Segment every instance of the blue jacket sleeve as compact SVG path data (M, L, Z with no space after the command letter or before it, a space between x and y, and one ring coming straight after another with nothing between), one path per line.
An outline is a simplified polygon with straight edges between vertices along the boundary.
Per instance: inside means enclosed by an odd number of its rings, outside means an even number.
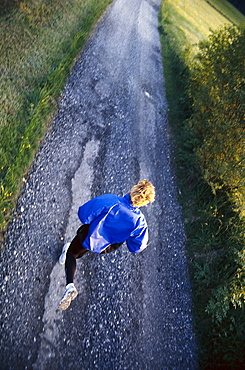
M78 216L82 223L85 224L90 224L93 220L99 216L104 213L107 213L115 204L115 196L114 196L110 194L105 194L94 198L90 200L78 208Z
M144 250L147 246L148 240L148 228L145 220L143 219L140 220L140 225L137 226L135 230L131 233L130 238L126 241L129 251L133 253L139 253Z
M96 198L94 198L87 202L83 205L79 207L78 212L78 216L82 223L85 224L89 224L96 218L103 213L106 212L108 207L104 204L101 202L96 202Z

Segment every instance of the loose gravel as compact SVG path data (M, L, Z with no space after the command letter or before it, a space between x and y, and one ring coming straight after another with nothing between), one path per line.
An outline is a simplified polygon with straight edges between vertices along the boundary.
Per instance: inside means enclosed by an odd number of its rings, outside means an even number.
M4 251L1 257L1 350L0 359L1 369L69 369L130 370L197 369L196 345L192 322L191 295L186 256L185 239L180 207L176 197L177 190L172 166L166 103L158 27L158 12L161 0L115 0L97 26L91 38L78 60L65 87L54 122L44 141L27 179L23 179L23 192L19 199L13 221L9 227ZM57 263L63 244L71 239L80 223L77 217L77 208L92 197L108 192L125 195L134 183L146 177L154 183L157 195L154 204L141 208L147 219L150 232L150 243L145 251L137 255L130 254L125 244L113 253L106 255L87 254L79 261L75 281L79 294L66 311L56 310L65 286L64 268Z

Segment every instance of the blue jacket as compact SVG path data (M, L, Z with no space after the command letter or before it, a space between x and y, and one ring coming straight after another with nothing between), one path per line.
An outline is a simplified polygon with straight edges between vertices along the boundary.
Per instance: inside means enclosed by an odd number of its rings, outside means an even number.
M129 193L122 198L112 194L105 194L90 200L79 208L78 213L79 218L83 224L90 224L89 233L83 243L83 247L96 253L100 253L109 245L115 243L122 243L126 241L129 251L135 253L139 253L147 247L148 237L148 228L145 218L139 208L132 205Z

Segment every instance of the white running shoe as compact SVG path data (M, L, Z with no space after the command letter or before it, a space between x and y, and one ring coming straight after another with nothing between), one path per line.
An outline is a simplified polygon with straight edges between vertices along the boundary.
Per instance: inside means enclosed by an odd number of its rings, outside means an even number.
M62 252L59 258L59 261L60 265L64 265L65 264L67 251L70 245L70 243L66 243L63 247Z
M57 307L61 310L66 310L69 306L72 300L73 300L77 297L78 293L77 289L75 288L74 283L69 283L66 287L64 294L59 304L59 307Z

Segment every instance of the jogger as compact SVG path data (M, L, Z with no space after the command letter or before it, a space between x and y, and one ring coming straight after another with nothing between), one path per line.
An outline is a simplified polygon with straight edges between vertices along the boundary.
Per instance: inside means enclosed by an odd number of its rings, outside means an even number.
M147 247L148 237L148 227L144 216L138 208L154 201L155 197L154 186L146 180L143 180L134 185L129 193L123 197L119 197L113 194L105 194L92 199L79 208L78 215L83 225L77 230L77 234L70 244L66 244L63 248L59 261L63 265L65 260L66 284L66 288L58 309L64 310L68 308L72 300L76 297L78 293L74 285L74 277L76 269L76 259L81 257L89 251L99 254L109 253L118 248L126 241L129 251L133 253L139 253Z

